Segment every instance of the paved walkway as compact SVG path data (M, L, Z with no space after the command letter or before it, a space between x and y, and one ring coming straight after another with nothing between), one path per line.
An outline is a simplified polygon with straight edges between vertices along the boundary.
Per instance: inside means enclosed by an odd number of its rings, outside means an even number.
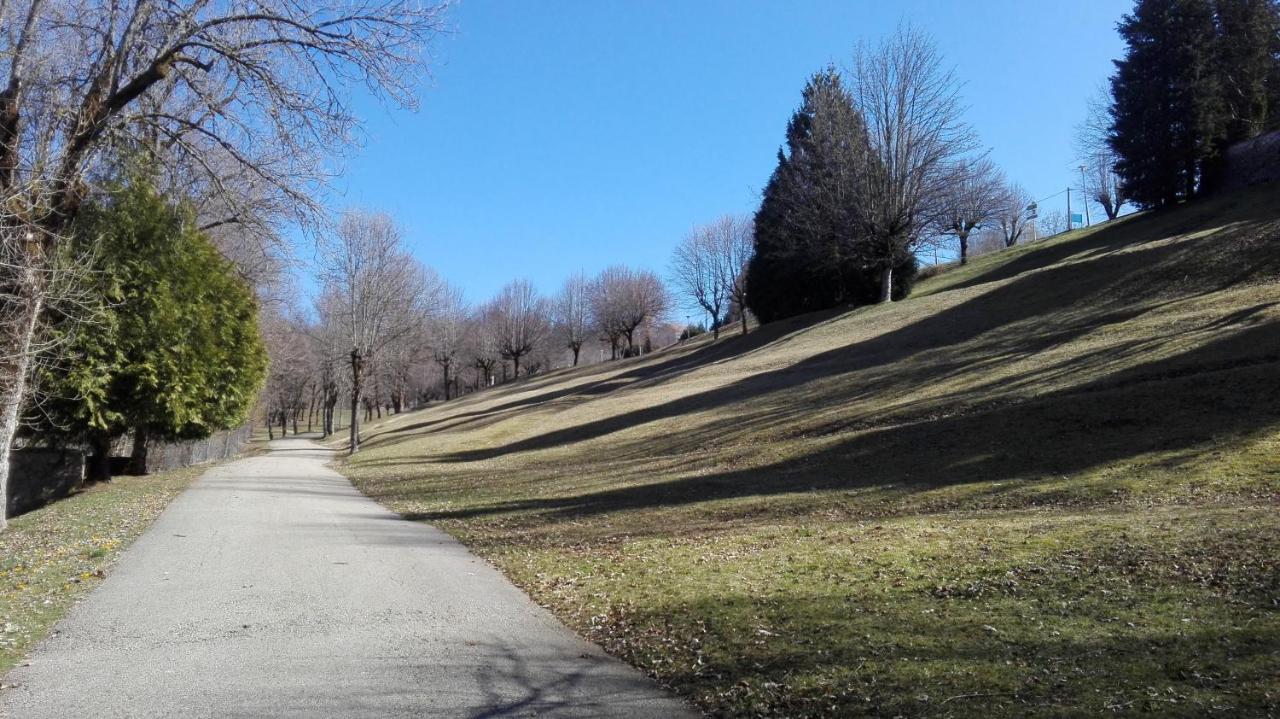
M270 454L215 467L175 502L126 553L102 585L58 626L58 633L38 647L29 666L13 670L5 681L18 687L0 692L0 711L14 717L409 717L680 717L690 710L638 673L578 638L491 568L452 539L426 525L405 521L359 494L344 478L325 466L331 454L305 439L275 441Z

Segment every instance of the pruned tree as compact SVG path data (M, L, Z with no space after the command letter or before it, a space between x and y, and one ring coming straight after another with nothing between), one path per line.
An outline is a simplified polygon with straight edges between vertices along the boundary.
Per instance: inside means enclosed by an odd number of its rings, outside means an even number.
M1104 86L1088 100L1085 120L1076 128L1075 145L1079 160L1086 168L1084 187L1086 198L1100 204L1109 220L1114 219L1121 213L1125 202L1119 177L1116 173L1117 156L1108 142L1108 134L1110 130L1110 99Z
M497 339L498 333L496 326L498 318L492 301L478 308L470 317L466 334L468 346L467 350L472 366L476 371L476 389L487 387L493 383L495 370L501 360Z
M942 196L951 168L977 145L973 133L963 120L964 107L959 96L959 84L951 71L945 69L934 42L922 32L907 25L876 47L862 46L855 53L851 73L851 94L864 119L869 140L871 161L860 164L860 215L867 234L866 261L880 273L880 302L893 301L893 268L909 255L927 227L928 202Z
M691 307L704 311L712 317L711 327L715 338L719 338L719 332L726 319L730 305L745 306L746 292L745 270L752 253L753 230L751 220L727 215L709 224L696 228L685 237L675 250L670 265L671 282L690 303ZM745 314L742 314L742 330L746 332Z
M966 264L969 256L969 237L971 233L996 217L1003 210L1002 203L1006 198L1006 180L1002 172L987 158L960 161L949 171L937 199L937 220L942 231L958 239L959 263Z
M544 339L548 329L548 312L547 303L527 280L519 279L506 284L492 302L493 321L490 328L495 334L499 356L513 363L515 377L519 376L521 359L531 353Z
M1030 195L1020 185L1010 184L1003 188L997 207L995 222L999 229L1005 247L1013 247L1022 237L1025 231L1032 221L1029 212L1029 208L1032 202Z
M10 451L58 246L77 213L96 173L111 166L124 151L153 151L169 164L201 177L233 207L242 186L223 182L227 172L213 167L209 158L219 157L278 192L303 216L313 216L317 185L327 177L323 158L348 145L355 124L348 89L357 83L401 105L413 105L412 89L421 74L424 44L441 28L443 6L382 0L227 0L223 2L135 0L23 0L0 3L0 232L7 269L0 282L4 305L0 328L0 466L0 497L6 490Z
M592 313L594 322L610 345L612 358L616 359L619 345L622 339L626 339L628 353L635 352L635 331L648 320L660 320L670 306L666 288L656 274L647 270L635 270L619 265L609 267L602 271L593 284L592 299Z
M457 381L455 368L463 352L468 319L468 311L461 288L445 283L441 290L439 307L429 325L429 343L431 347L432 359L441 369L445 401L453 398L453 386Z
M718 339L724 312L729 301L728 293L729 287L724 281L726 272L721 265L726 260L718 249L711 225L693 229L674 250L669 270L672 283L686 299L690 306L710 315L713 336Z
M351 210L342 216L335 231L323 236L318 244L318 278L349 346L352 415L349 452L353 454L359 450L358 416L364 380L379 352L422 325L437 304L442 285L433 271L425 267L404 248L400 229L388 215L364 210Z
M591 321L603 342L607 342L610 348L610 359L617 359L617 352L625 331L625 288L630 276L630 269L616 265L604 268L591 283L590 298Z
M578 365L582 348L589 338L591 327L591 306L590 302L591 282L582 272L576 272L568 278L551 304L552 315L554 326L564 347L572 353L573 367Z

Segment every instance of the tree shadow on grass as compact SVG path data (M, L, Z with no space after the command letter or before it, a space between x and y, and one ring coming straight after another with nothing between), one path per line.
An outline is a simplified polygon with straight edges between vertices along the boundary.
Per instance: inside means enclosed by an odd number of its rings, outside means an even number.
M554 518L569 518L638 509L679 506L721 499L770 496L796 492L894 487L914 491L972 482L1056 478L1143 454L1196 450L1229 439L1240 441L1280 428L1280 321L1272 320L1174 357L1148 363L1058 392L940 417L928 417L859 432L795 461L784 461L763 467L692 476L570 496L503 502L485 506L410 515L414 519L457 519L513 512L540 511ZM661 453L661 447L649 446L648 451Z
M623 635L629 640L610 649L641 659L657 654L662 678L689 694L717 698L716 716L747 712L773 716L1028 716L1096 715L1123 707L1140 708L1167 716L1205 716L1208 705L1169 700L1168 687L1177 695L1194 696L1240 715L1264 714L1279 633L1276 626L1250 628L1251 610L1204 593L1197 605L1222 608L1220 626L1165 629L1116 625L1111 612L1129 614L1134 607L1118 600L1091 609L1073 608L1070 621L1041 601L1054 593L1052 587L1042 588L1043 596L969 599L938 599L906 589L825 592L794 587L762 597L723 592L701 600L631 608ZM1028 615L1038 618L1039 627L1028 626ZM767 635L753 630L763 625L772 629ZM1149 616L1155 626L1168 617Z
M449 456L446 461L470 461L601 437L629 427L795 388L810 382L898 363L923 353L954 347L988 334L992 341L926 371L906 372L879 379L895 386L934 381L978 363L1029 355L1051 348L1099 327L1132 319L1159 306L1163 296L1168 302L1223 289L1248 280L1280 276L1280 254L1274 247L1280 226L1264 202L1247 199L1238 203L1219 200L1193 204L1172 212L1152 214L1109 225L1085 237L1029 251L951 289L1007 280L1003 285L902 328L817 355L784 370L753 376L728 386L612 418L526 438L501 447L482 448ZM606 398L617 391L674 381L688 372L774 346L838 317L848 310L837 309L767 325L750 334L675 350L670 356L622 361L637 363L629 369L611 363L589 371L598 378L555 387L566 380L557 373L496 389L514 396L508 401L388 430L365 441L371 449L412 440L424 433L481 428L534 408L567 407ZM1153 244L1178 233L1209 226L1216 217L1220 228L1195 237ZM1244 242L1250 229L1264 241ZM1077 261L1057 265L1070 256ZM848 399L828 396L827 402Z
M1189 282L1202 295L1252 279L1280 276L1280 255L1274 241L1243 247L1227 268L1202 267L1206 254L1222 254L1223 239L1211 234L1206 237L1131 250L1105 259L1055 266L1013 280L918 321L859 342L822 352L786 368L751 375L725 386L637 410L516 440L504 445L457 452L435 459L443 463L477 461L595 439L637 426L739 403L758 402L761 412L810 412L813 403L797 401L805 385L822 381L824 393L818 400L828 407L870 392L890 394L934 383L982 362L1001 361L1038 354L1105 326L1132 320L1170 301L1187 301ZM886 369L875 376L875 385L830 380L843 375ZM1176 282L1176 299L1159 299ZM698 365L691 363L673 371L672 377ZM1083 361L1075 368L1085 377L1089 368ZM1119 228L1095 233L1106 237Z

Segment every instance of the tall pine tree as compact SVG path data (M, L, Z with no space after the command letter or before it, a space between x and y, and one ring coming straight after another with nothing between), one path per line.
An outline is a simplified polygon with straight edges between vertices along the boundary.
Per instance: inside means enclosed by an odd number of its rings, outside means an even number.
M1268 128L1273 115L1280 113L1280 106L1273 106L1272 94L1280 89L1269 87L1277 70L1277 34L1280 30L1277 20L1277 0L1214 0L1218 32L1216 69L1222 94L1222 108L1225 114L1222 130L1222 144L1227 145L1256 136Z
M1112 124L1109 142L1118 156L1117 168L1126 196L1142 208L1168 205L1196 194L1205 165L1217 149L1222 122L1220 81L1216 56L1217 40L1214 13L1209 0L1138 0L1132 13L1123 18L1118 29L1127 46L1125 57L1116 61L1116 72L1112 79Z

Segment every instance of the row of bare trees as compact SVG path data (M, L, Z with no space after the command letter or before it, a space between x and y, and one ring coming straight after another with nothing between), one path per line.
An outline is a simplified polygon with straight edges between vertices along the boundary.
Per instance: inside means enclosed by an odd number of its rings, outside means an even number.
M612 265L591 279L579 272L569 278L556 296L544 297L527 279L507 283L491 300L469 305L460 289L447 283L412 255L393 219L382 213L356 210L347 212L318 245L316 276L320 287L312 320L278 318L284 329L272 330L279 338L264 410L270 424L286 425L322 406L322 431L331 432L336 397L342 393L350 402L350 451L358 451L361 409L367 419L386 410L396 412L436 397L451 398L463 392L543 371L568 358L576 366L585 347L594 342L609 348L611 358L642 352L641 334L661 329L671 301L664 284L653 272ZM463 381L467 369L475 370L471 382Z

